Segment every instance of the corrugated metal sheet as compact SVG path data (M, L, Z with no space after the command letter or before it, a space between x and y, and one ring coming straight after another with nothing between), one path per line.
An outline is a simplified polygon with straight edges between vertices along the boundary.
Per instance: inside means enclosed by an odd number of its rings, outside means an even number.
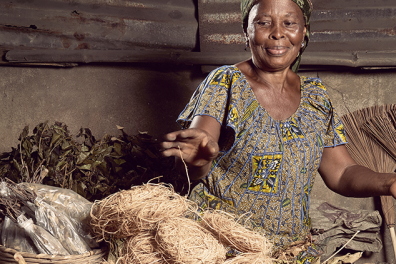
M196 9L193 0L143 0L139 1L117 0L28 0L12 1L0 0L0 48L5 49L42 49L75 50L83 49L98 50L127 50L139 47L167 49L193 50L197 42L197 33L198 23L195 15Z
M30 0L8 1L0 0L0 48L9 49L5 57L8 61L17 62L81 63L94 62L155 62L199 64L230 64L249 57L251 52L245 51L245 41L241 26L240 9L240 0L142 0L138 1L112 0ZM396 67L396 0L313 0L314 8L311 29L311 41L303 57L302 65L322 65L356 67ZM196 52L198 42L200 53ZM199 16L199 23L196 17L197 12Z
M370 0L313 0L314 10L312 15L311 34L311 40L303 58L302 64L321 65L368 66L396 66L396 0L388 0L374 1ZM240 0L199 0L198 4L199 8L200 46L202 52L243 52L245 41L241 26L240 9ZM362 57L362 62L356 62Z

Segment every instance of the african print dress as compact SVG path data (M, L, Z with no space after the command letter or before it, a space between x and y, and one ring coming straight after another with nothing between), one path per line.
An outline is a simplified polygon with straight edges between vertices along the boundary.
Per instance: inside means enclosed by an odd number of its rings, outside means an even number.
M269 238L277 249L287 246L294 241L305 239L310 229L310 219L308 215L309 197L320 162L324 147L331 147L347 143L342 122L334 110L325 88L320 79L301 77L301 100L297 111L286 120L274 120L258 102L244 75L234 66L224 66L211 72L194 93L190 101L177 120L183 128L188 128L194 116L201 115L213 116L222 126L219 144L221 153L213 162L210 174L191 191L190 198L203 207L210 207L235 213L248 215L251 227Z

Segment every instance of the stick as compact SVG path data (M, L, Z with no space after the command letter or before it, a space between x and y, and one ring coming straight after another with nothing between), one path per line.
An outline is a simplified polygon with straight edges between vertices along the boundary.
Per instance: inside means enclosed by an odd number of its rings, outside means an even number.
M394 227L390 227L389 230L390 228L390 232L393 246L395 257L396 255L396 237Z
M332 258L337 254L344 248L345 248L346 245L353 240L353 238L360 232L359 230L350 238L352 239L350 239L337 251L331 256L322 263L323 264L324 264Z

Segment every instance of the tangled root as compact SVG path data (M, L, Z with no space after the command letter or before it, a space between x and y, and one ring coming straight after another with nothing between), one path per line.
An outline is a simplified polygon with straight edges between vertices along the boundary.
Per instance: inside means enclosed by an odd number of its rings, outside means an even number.
M98 240L113 238L118 239L134 236L141 231L154 230L158 222L167 219L182 216L188 208L197 208L196 204L174 192L173 188L164 184L153 184L149 183L144 185L134 186L129 190L124 190L111 195L100 201L96 201L93 205L91 211L91 226L94 233Z
M239 255L233 258L231 258L225 261L224 264L272 264L273 262L273 260L268 256L262 253L244 253L246 254Z
M271 255L272 246L270 242L263 236L255 232L249 230L244 227L240 224L235 221L235 216L222 211L206 210L202 216L202 220L200 223L205 229L209 231L223 244L244 253L259 253L263 255Z
M170 263L180 263L191 264L202 263L219 264L224 262L226 257L226 250L224 246L220 244L218 240L212 236L212 234L204 229L196 222L187 218L174 218L165 220L159 223L156 238L157 243L160 247L162 252L168 256Z
M152 231L144 231L139 233L134 237L130 237L126 239L122 252L122 256L117 263L124 264L157 264L167 263L164 259L161 253L158 252L158 246L155 240L155 233Z

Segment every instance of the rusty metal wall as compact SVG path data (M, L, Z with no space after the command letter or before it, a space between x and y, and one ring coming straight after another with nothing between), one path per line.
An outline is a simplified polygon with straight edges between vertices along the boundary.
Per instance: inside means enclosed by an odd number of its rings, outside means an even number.
M197 32L198 24L195 13L196 9L193 0L84 0L0 0L0 46L3 50L8 49L43 49L66 50L124 50L140 48L178 49L191 51L195 48L197 41Z
M142 0L138 1L118 0L23 0L11 1L0 0L0 50L7 50L7 54L3 58L3 62L63 63L116 62L155 62L217 65L234 63L250 56L250 52L244 50L245 41L242 31L240 13L240 0ZM385 67L396 67L396 0L313 0L314 7L311 29L311 40L302 60L302 66L308 66Z
M320 65L367 66L396 66L396 0L386 0L376 1L370 0L312 0L314 7L311 26L311 40L303 58L302 64ZM201 52L243 52L245 41L241 26L240 9L240 0L198 0L199 12L200 44Z

